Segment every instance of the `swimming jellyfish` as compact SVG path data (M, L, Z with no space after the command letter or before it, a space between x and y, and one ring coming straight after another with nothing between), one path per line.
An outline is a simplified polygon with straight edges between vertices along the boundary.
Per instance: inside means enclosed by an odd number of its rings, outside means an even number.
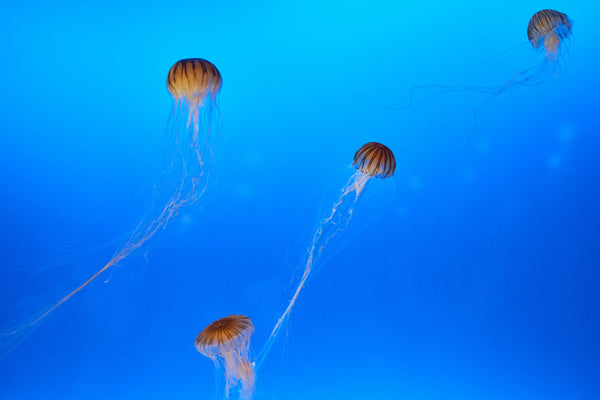
M180 60L171 67L167 77L167 88L173 99L173 106L165 130L165 146L160 178L154 186L153 198L149 209L113 256L105 265L79 286L54 304L35 316L2 333L8 353L25 338L42 320L77 293L92 282L101 274L123 260L154 236L159 229L164 229L170 220L174 218L181 207L193 203L201 197L206 188L213 161L214 129L218 127L218 97L222 84L222 78L217 68L208 61L198 58Z
M242 400L251 400L255 385L255 378L253 364L250 360L249 351L251 336L254 330L254 325L249 317L234 314L215 321L210 324L199 333L195 341L197 351L213 360L218 371L224 371L226 383L225 394L228 399L231 388L237 387Z
M402 110L423 102L451 93L471 92L484 94L485 98L474 110L475 115L501 94L517 86L536 86L549 81L557 76L572 34L572 20L564 13L554 10L542 10L537 12L530 18L527 28L527 42L502 51L496 56L474 68L470 67L459 75L467 75L462 78L457 78L458 84L440 84L418 85L412 87L408 104L398 107L382 107L394 110Z
M495 88L476 88L490 94L475 111L476 113L508 89L516 85L529 86L535 86L547 82L549 78L557 78L562 54L562 48L568 44L572 31L572 22L566 14L553 10L542 10L537 12L531 17L527 29L527 37L533 48L538 51L543 51L543 58L539 59L537 55L521 70L503 84Z
M257 359L256 368L258 368L270 350L281 328L288 318L311 272L330 241L347 227L354 213L357 202L370 181L374 178L386 179L393 176L396 165L394 154L389 148L382 144L375 142L369 142L364 145L355 153L352 165L356 168L356 172L352 175L347 183L343 188L339 197L334 203L327 215L318 222L307 250L302 276L286 309L277 321Z

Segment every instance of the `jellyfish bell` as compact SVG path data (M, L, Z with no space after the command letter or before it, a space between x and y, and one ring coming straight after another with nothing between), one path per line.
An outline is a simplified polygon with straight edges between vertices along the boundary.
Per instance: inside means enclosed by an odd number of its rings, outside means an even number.
M238 386L240 398L244 400L251 400L254 391L255 383L254 365L250 360L250 340L254 329L254 325L249 317L234 314L215 321L210 324L199 333L195 342L195 346L198 352L213 360L218 370L224 370L226 384L225 393L228 398L231 388Z
M552 61L557 59L559 55L559 51L562 44L569 39L572 32L572 22L566 14L555 10L547 9L536 12L530 19L527 29L527 35L529 41L535 49L544 49L547 60Z
M220 73L214 64L206 60L198 58L192 58L188 59L183 59L175 63L169 71L167 78L167 88L170 94L177 100L184 99L190 102L198 101L202 102L206 97L213 98L217 95L220 90L222 83L222 78Z
M242 315L233 315L222 318L211 323L199 333L196 339L195 344L197 351L207 356L215 355L235 349L249 341L254 330L254 326L250 318Z
M370 177L383 178L383 179L391 177L395 171L396 163L393 152L386 146L380 143L374 142L369 142L362 146L355 154L353 164L356 168Z

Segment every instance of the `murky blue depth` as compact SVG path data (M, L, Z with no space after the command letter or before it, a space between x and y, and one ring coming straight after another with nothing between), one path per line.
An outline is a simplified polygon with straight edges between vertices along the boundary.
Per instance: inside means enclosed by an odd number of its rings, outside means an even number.
M350 166L355 151L366 142L379 141L394 151L398 167L388 186L372 192L306 284L285 327L257 374L255 399L600 399L600 188L600 75L599 4L589 0L557 1L434 2L353 2L289 1L155 2L12 2L0 5L0 81L0 220L0 328L3 332L59 300L104 266L146 211L164 154L163 132L172 104L164 83L170 66L179 59L199 56L215 63L224 78L220 101L223 129L215 150L215 179L197 204L181 209L175 219L138 251L65 303L15 347L11 335L0 337L0 399L205 399L219 394L213 363L194 349L195 336L210 322L233 313L250 316L255 326L251 349L257 355L296 288L313 229L354 171ZM514 85L488 103L486 93L457 90L429 98L424 85L504 84L532 60L525 28L532 14L545 7L565 12L573 21L573 36L556 77L545 76L541 85ZM411 91L425 100L408 107Z

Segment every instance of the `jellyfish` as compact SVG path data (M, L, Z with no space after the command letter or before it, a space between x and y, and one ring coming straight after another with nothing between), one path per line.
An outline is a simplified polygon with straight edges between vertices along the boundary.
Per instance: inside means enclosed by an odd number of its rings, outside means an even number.
M206 189L213 163L213 151L216 141L214 130L218 131L219 125L218 96L222 83L222 78L217 68L207 60L197 58L179 60L168 71L167 88L173 99L173 104L164 133L165 139L164 151L160 174L154 188L148 211L142 216L136 226L106 264L75 289L52 305L23 322L19 322L1 333L2 344L0 353L9 353L50 314L109 269L125 259L149 240L160 230L166 228L167 224L175 217L181 207L194 203L201 197Z
M572 31L572 22L566 14L553 10L542 10L532 15L527 28L527 37L534 50L533 57L511 78L500 85L490 87L464 86L465 90L473 90L489 94L484 100L474 111L475 119L478 112L489 104L497 97L506 91L516 86L536 86L547 82L552 78L556 78L561 65L563 48L568 45ZM539 57L541 53L544 57Z
M459 83L415 85L411 89L408 103L399 107L375 104L367 95L367 101L378 107L393 110L404 110L422 102L426 102L438 97L453 93L480 93L484 96L482 101L472 110L476 119L478 113L500 95L511 89L520 86L532 87L548 82L553 78L558 77L564 55L568 49L572 33L572 20L564 13L554 10L545 9L537 12L530 18L527 28L527 35L528 41L504 50L479 65L471 66L452 80Z
M363 192L374 178L386 179L393 176L396 166L395 158L393 152L383 144L375 142L369 142L364 145L355 153L352 165L356 170L342 189L340 195L326 215L317 223L306 253L302 275L294 293L286 308L278 319L265 344L257 357L256 368L260 366L269 352L283 325L287 321L306 282L332 239L346 228L352 219L357 203Z
M228 399L231 388L237 387L241 400L250 400L254 392L255 384L254 366L250 359L250 340L254 329L254 325L249 317L234 314L215 321L210 324L199 333L195 341L195 346L198 352L214 361L217 371L223 371L225 378L225 394Z

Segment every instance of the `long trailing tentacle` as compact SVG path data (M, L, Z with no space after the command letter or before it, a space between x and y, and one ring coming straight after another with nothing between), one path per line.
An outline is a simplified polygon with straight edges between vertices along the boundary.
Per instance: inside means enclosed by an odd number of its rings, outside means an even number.
M266 342L259 354L257 358L255 369L259 368L269 352L278 336L281 329L284 324L288 319L305 284L316 263L328 244L335 236L346 228L352 218L356 204L370 177L360 171L356 171L342 190L342 192L340 196L333 205L329 214L319 221L308 249L305 263L303 273L294 293L282 315L279 317Z

